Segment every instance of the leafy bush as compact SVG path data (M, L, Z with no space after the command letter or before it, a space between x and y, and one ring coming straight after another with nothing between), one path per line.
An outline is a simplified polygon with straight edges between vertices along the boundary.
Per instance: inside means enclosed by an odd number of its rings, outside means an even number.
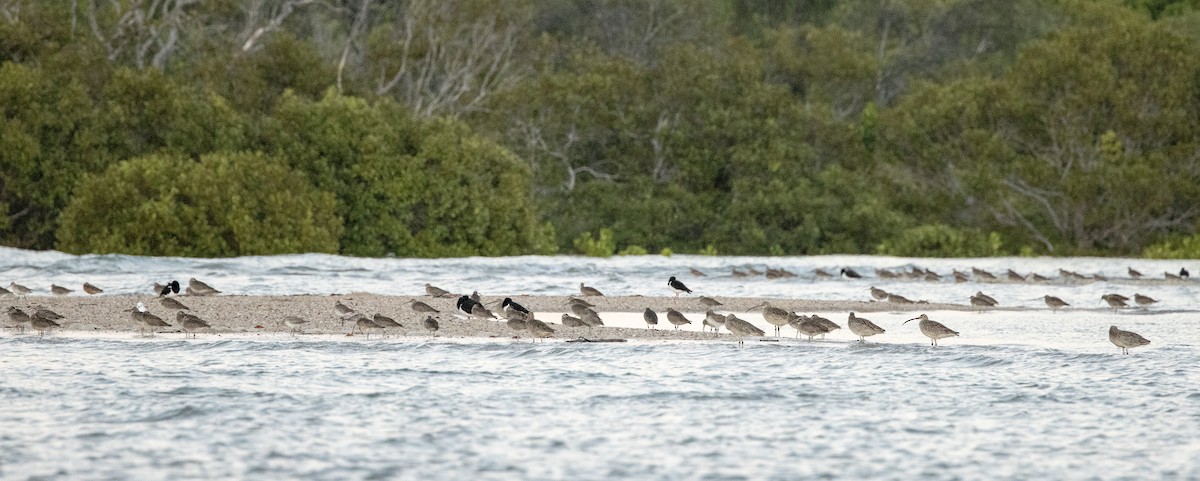
M336 252L338 238L342 231L341 221L334 213L335 201L332 194L317 190L300 174L291 172L280 162L260 154L242 153L225 153L203 156L198 163L168 154L146 156L113 165L100 175L83 180L60 218L58 236L60 249L68 252L125 253L129 254L210 257L310 252Z
M586 232L582 234L572 242L577 252L583 255L594 257L611 257L617 248L614 239L613 230L606 228L601 228L598 234L598 238L593 236L591 232Z
M1200 234L1188 236L1176 236L1154 244L1146 248L1143 254L1146 258L1165 259L1195 259L1200 258Z
M640 246L634 245L629 245L617 254L622 256L641 255L647 255L648 251L644 248Z
M885 241L878 246L877 253L881 255L912 257L979 257L1003 255L1001 237L995 233L984 234L974 229L958 229L942 224L920 226L903 230L893 238Z

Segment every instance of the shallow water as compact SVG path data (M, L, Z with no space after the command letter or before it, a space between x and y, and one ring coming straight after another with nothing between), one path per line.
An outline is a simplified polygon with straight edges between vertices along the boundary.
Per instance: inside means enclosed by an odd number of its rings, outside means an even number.
M636 341L617 345L475 339L399 339L370 341L324 336L180 340L176 335L144 340L125 333L61 333L45 338L0 332L0 479L864 479L1200 479L1200 367L1200 298L1196 282L1136 281L1120 278L1129 264L1149 273L1178 270L1180 262L1110 259L904 259L880 257L743 258L703 257L584 259L570 257L442 260L356 259L313 255L213 260L68 255L0 249L0 285L12 280L34 287L90 281L117 293L143 292L156 279L198 277L231 294L282 294L366 291L388 294L418 294L426 281L451 289L499 293L571 294L581 280L613 294L666 295L664 275L678 275L703 294L864 300L871 284L912 297L961 304L978 289L1019 310L987 312L930 311L929 316L963 333L932 349L905 312L864 313L889 332L862 346L843 328L822 341L732 342ZM939 270L981 268L1055 274L1058 268L1110 275L1110 282L984 283L815 279L811 269L851 266L870 276L875 267L893 268L913 265ZM1163 300L1150 309L1104 310L1097 299L1104 292L1143 293ZM1125 357L1106 339L1107 326L1114 324L1141 333L1153 342ZM789 279L733 278L728 271L750 265L788 268L801 276ZM1053 314L1032 298L1045 294L1061 295L1077 308ZM640 326L640 315L612 313L606 324ZM820 313L845 326L845 312ZM709 277L691 277L687 267L709 271Z

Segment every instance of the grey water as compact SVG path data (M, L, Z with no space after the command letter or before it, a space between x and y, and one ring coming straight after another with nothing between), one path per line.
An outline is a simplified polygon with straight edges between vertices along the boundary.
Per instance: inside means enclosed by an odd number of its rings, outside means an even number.
M0 332L0 479L406 479L433 480L484 479L731 479L1200 479L1200 367L1200 299L1195 281L1136 281L1123 275L1129 265L1159 277L1186 264L1128 259L915 259L860 256L753 258L688 256L598 259L568 257L442 260L358 259L311 255L212 260L71 255L7 249L0 253L0 285L15 281L37 288L89 281L116 293L144 293L150 282L197 276L232 295L354 292L417 295L425 282L487 293L571 294L582 281L614 294L665 295L665 275L682 276L699 294L865 300L871 284L912 297L961 304L978 289L1017 309L991 312L929 311L929 315L962 333L931 348L904 311L864 314L889 331L864 345L843 329L817 341L747 342L743 348L730 341L634 341L616 344L413 338L368 341L330 336L182 340L63 332L45 338ZM965 269L976 267L1053 275L1058 268L1109 275L1106 282L968 283L885 280L873 277L873 268ZM1103 292L1146 293L1162 301L1148 309L1106 310L1097 300ZM1153 342L1126 356L1106 340L1106 328L1113 324L1141 333ZM786 268L799 274L789 279L733 278L732 267ZM812 271L851 266L868 276L863 279L818 279ZM1033 297L1055 294L1074 304L1066 312L1050 312ZM821 313L844 325L846 313ZM686 274L693 267L707 272L703 278Z

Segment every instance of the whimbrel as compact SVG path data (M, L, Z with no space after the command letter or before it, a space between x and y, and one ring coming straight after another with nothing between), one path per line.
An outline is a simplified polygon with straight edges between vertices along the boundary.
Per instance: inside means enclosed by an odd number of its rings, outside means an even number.
M425 291L429 296L439 298L449 297L453 297L453 294L445 290L427 283L426 282L425 286Z
M193 295L204 296L219 294L222 292L215 289L205 283L194 278L190 278L188 282L188 286Z
M585 308L580 318L584 324L591 328L604 326L604 324L598 313L590 308Z
M104 292L104 290L97 287L97 286L93 285L88 282L83 282L82 288L84 292L90 295L95 295L100 294Z
M648 329L656 329L658 322L658 317L656 313L651 309L647 307L643 313L643 318L646 324Z
M356 330L366 335L367 339L370 339L370 330L377 330L382 331L383 327L378 324L371 319L360 314L356 316Z
M762 315L764 320L775 327L775 335L779 338L782 326L788 325L789 321L789 312L780 308L771 306L770 302L765 302L747 309L747 311L762 308Z
M310 322L298 316L285 316L280 322L287 327L293 336L303 328L303 327Z
M180 323L185 332L185 339L189 333L194 339L196 336L196 332L203 329L211 329L211 326L205 321L197 316L182 311L178 311L176 317L178 323Z
M744 341L745 337L754 336L762 336L766 333L757 327L748 322L737 317L733 313L726 315L725 326L736 339L737 337L739 345L744 345Z
M32 293L32 290L25 286L11 282L9 286L9 290L14 294L20 297L24 297Z
M415 300L411 300L409 305L411 309L415 312L420 313L437 313L441 312L426 303L413 299Z
M561 322L563 326L568 327L589 327L580 318L571 316L571 315L564 313L561 318Z
M857 279L863 277L853 269L848 267L840 269L840 273L848 278L852 278Z
M1125 297L1118 294L1105 294L1100 298L1104 301L1113 309L1119 309L1123 308L1128 307L1127 301L1130 300Z
M395 328L403 329L404 327L402 324L387 316L385 316L379 313L373 315L372 319L381 329L385 338L387 337L388 329Z
M886 331L868 319L857 317L854 312L849 312L848 325L850 331L854 334L860 336L860 342L865 342L865 337L881 334Z
M726 320L726 316L716 313L710 309L706 311L705 318L703 322L704 326L712 327L714 333L719 332L720 327L724 325Z
M912 300L900 295L889 293L887 296L887 302L901 304L915 304Z
M335 312L339 317L343 326L348 319L356 315L358 313L354 309L343 303L340 300L335 302L334 308Z
M190 310L190 308L179 301L175 298L167 297L160 298L160 303L164 308L172 310Z
M555 330L542 321L531 317L527 322L527 329L535 339L540 338L548 338L554 336Z
M1109 333L1109 338L1112 343L1121 349L1123 354L1129 354L1129 349L1149 344L1149 340L1134 332L1121 330L1114 326L1110 326Z
M919 320L919 328L923 335L931 339L931 346L938 346L937 341L942 338L955 337L959 335L959 333L938 322L930 320L926 314L921 314L919 317L907 320L903 324L915 320Z
M39 336L43 336L48 331L61 328L62 326L54 320L43 316L39 310L31 318L31 328L39 332Z
M666 315L668 322L674 325L676 331L682 326L688 324L692 324L692 322L685 317L682 313L671 308L667 308Z
M581 295L586 297L597 296L605 296L600 291L592 287L588 286L581 282L580 285L580 289Z
M1045 295L1042 299L1046 305L1052 309L1052 311L1056 311L1064 307L1071 305L1056 296Z
M51 286L51 293L55 295L67 295L73 292L73 290L65 287L53 284Z
M29 314L14 306L10 306L7 310L10 320L16 324L17 329L22 333L25 329L25 325L31 324L31 317Z
M1132 278L1136 279L1140 279L1144 275L1142 273L1130 267L1127 268L1128 275Z
M990 281L996 280L996 276L987 271L978 268L972 267L971 269L972 275L981 279Z
M673 276L671 276L668 281L668 285L671 289L675 291L675 297L678 297L680 293L684 293L685 292L691 294L692 290L690 289L680 281Z
M1025 276L1020 275L1011 269L1007 269L1006 276L1009 281L1022 282L1026 280Z
M874 299L879 300L886 300L888 297L888 292L882 289L877 288L873 286L869 288L870 294Z
M1145 307L1155 303L1160 302L1148 296L1142 295L1138 293L1135 293L1133 298L1136 303L1140 306Z
M701 304L708 308L711 308L724 305L722 303L710 297L703 296L699 296L698 299Z

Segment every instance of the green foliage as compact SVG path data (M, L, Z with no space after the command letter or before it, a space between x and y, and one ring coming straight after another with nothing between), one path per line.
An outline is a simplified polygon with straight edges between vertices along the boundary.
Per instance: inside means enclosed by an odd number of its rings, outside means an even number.
M1200 234L1195 234L1188 236L1175 236L1148 246L1143 252L1143 256L1147 258L1160 259L1195 259L1200 258Z
M625 256L638 255L647 255L648 251L644 248L636 245L630 245L618 252L617 255Z
M279 161L259 154L232 153L206 155L196 162L171 154L145 156L113 165L102 174L84 180L62 215L58 232L59 248L68 252L125 253L143 255L165 255L213 257L309 252L336 252L342 222L333 213L335 202L331 194L318 191L301 175L290 171Z
M673 251L671 248L665 247L660 251L660 255L665 257L669 257L673 255Z
M612 230L607 228L601 228L598 232L598 236L593 236L591 232L586 232L578 236L573 242L576 252L583 255L594 257L610 257L614 254L616 247Z
M996 233L982 233L972 229L958 229L940 224L925 225L903 230L893 239L886 240L877 247L876 252L881 255L909 257L982 257L1003 255L1001 237Z

